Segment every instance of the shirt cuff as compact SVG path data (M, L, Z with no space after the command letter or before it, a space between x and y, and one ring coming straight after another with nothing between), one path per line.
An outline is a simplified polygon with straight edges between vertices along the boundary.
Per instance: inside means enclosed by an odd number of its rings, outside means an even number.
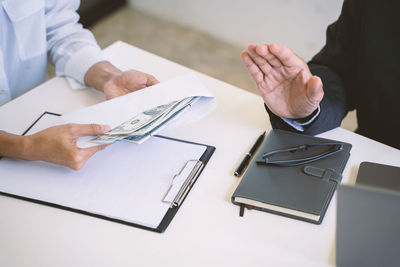
M68 79L69 84L70 84L72 89L76 89L85 88L84 81L84 77L86 73L89 69L91 67L95 64L101 61L105 61L106 59L102 52L99 48L92 46L88 46L81 49L74 53L67 62L65 66L65 75L70 78L74 79L75 81Z
M294 128L299 131L304 132L304 126L306 126L310 124L317 118L320 113L320 107L319 105L316 112L312 117L312 118L305 122L301 122L295 119L280 118L284 121L289 125L293 127Z

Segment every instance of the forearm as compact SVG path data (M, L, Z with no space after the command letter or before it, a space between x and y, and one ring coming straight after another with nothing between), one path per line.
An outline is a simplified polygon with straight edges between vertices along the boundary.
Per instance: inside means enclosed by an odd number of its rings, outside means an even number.
M84 80L85 84L102 92L104 91L104 85L113 77L123 72L117 68L109 62L107 61L102 61L95 64L91 67L89 69L86 74L85 73Z
M29 160L29 141L27 137L15 135L2 131L0 131L0 157L6 157L20 159Z

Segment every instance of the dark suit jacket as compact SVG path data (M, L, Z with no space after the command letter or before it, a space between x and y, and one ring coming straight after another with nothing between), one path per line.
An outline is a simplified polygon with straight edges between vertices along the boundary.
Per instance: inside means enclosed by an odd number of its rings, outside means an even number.
M340 17L337 21L328 27L326 44L323 48L309 63L310 70L315 75L321 77L325 94L320 104L321 110L320 115L311 125L307 126L304 133L314 135L338 127L348 111L357 109L358 133L381 142L400 149L400 0L345 0ZM272 127L296 131L272 113L268 110Z

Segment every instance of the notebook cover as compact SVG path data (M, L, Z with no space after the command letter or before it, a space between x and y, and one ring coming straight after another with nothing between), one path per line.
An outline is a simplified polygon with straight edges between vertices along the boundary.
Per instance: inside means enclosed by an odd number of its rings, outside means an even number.
M345 143L342 151L323 159L303 165L288 167L258 165L256 162L262 159L262 154L269 151L310 143L318 143L337 140L326 139L274 129L268 135L264 140L248 169L232 196L232 202L237 205L241 205L234 198L241 197L293 210L320 216L318 221L272 210L255 207L254 208L265 211L313 223L320 224L323 218L337 185L341 181L325 180L321 178L308 175L303 172L304 166L311 166L324 169L330 168L341 174L348 160L351 144Z

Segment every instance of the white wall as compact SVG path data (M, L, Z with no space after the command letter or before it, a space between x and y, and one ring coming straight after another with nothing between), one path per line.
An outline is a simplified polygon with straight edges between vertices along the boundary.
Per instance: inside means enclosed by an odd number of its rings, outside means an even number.
M336 20L340 12L343 0L130 0L130 4L139 9L182 24L190 26L207 33L213 36L245 48L249 42L260 43L281 42L292 48L297 54L308 60L325 44L325 34L326 26Z

